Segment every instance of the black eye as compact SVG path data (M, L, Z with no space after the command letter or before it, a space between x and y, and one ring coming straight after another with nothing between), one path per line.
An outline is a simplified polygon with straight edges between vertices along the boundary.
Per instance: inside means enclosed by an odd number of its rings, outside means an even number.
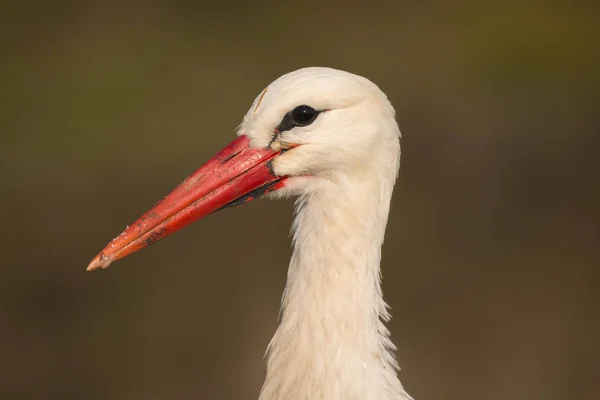
M320 113L327 110L322 110L318 111L309 106L305 105L301 105L286 113L279 125L274 129L275 135L273 139L274 141L278 135L283 132L291 130L296 127L302 127L307 126L314 122Z
M291 115L291 119L295 126L306 126L310 124L315 120L319 113L314 109L306 105L301 105L292 110Z

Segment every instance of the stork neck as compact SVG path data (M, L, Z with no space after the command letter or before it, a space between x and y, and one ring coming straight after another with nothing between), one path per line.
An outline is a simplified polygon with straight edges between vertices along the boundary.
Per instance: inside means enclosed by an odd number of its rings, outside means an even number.
M291 399L411 399L404 392L396 374L397 364L392 353L395 348L383 323L389 317L380 286L380 269L381 247L388 215L392 181L388 189L378 182L370 187L364 185L326 185L320 190L299 198L294 226L294 248L282 305L280 325L269 346L267 375L260 400Z

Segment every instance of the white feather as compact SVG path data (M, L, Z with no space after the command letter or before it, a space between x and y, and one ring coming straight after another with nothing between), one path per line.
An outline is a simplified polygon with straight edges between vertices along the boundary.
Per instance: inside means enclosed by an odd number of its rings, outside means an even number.
M392 105L375 84L360 76L328 68L304 68L280 77L258 96L243 121L238 133L248 135L254 147L300 145L278 156L272 164L275 174L289 176L285 187L273 193L269 197L297 195L296 213L292 229L294 248L283 298L280 324L267 349L267 376L260 395L260 400L328 399L364 400L412 399L404 390L397 376L398 366L394 356L395 348L383 323L391 318L382 296L380 269L381 251L393 187L398 173L400 154L400 134ZM273 143L274 130L285 114L299 105L307 105L323 111L311 125L282 132Z

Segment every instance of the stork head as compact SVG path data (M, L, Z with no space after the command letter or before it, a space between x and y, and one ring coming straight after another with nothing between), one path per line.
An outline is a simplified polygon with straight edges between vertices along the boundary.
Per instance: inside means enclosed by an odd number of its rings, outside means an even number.
M221 209L247 202L267 194L274 197L318 190L321 185L340 181L355 175L368 179L368 173L396 175L399 161L399 132L393 107L380 89L366 78L342 71L328 68L314 67L298 70L282 76L265 88L256 98L246 114L238 131L238 137L106 246L88 266L88 270L108 267L111 263L155 242L206 215Z
M251 140L251 146L261 148L267 147L284 152L273 160L272 165L276 175L289 177L286 186L296 186L294 177L307 177L306 182L312 182L314 177L331 178L372 164L375 157L382 156L380 148L391 148L398 151L399 135L394 110L384 93L374 84L365 78L343 71L327 68L304 68L282 76L273 82L258 95L247 113L239 130L239 134L248 136ZM390 163L396 163L397 157L388 157Z

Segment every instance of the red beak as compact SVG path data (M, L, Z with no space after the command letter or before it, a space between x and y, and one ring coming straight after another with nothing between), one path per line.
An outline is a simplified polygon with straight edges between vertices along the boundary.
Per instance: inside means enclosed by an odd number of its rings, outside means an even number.
M245 135L241 135L222 150L190 176L169 194L108 244L92 261L86 269L90 271L99 268L106 268L113 262L137 251L177 231L195 221L218 210L250 201L282 186L284 178L275 176L270 167L270 161L281 152L267 148L249 148L249 138Z

